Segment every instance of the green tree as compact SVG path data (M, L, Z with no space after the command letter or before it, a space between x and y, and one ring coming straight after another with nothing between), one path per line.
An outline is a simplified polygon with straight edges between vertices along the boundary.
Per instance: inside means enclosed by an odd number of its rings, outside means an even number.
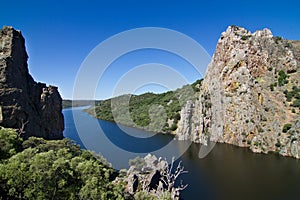
M278 78L278 84L279 86L283 86L283 85L288 83L288 79L287 81L288 75L287 77L286 73L282 70L278 72L279 77Z
M9 158L10 157L20 151L21 151L22 147L21 149L22 140L18 135L16 131L13 129L1 128L0 126L0 160Z
M31 138L23 143L23 151L12 156L0 165L0 198L17 199L98 199L124 199L124 187L112 183L110 179L115 171L107 165L105 160L101 156L97 156L93 153L85 150L81 150L75 145L67 139L56 141L48 141L41 139ZM35 145L34 141L38 142Z
M31 175L33 175L27 172L29 172L30 164L29 162L31 159L38 152L36 151L38 150L29 148L20 153L17 154L8 159L6 163L0 165L1 188L2 191L5 191L6 195L17 199L23 199L27 196L25 195L28 191L28 187L31 180Z

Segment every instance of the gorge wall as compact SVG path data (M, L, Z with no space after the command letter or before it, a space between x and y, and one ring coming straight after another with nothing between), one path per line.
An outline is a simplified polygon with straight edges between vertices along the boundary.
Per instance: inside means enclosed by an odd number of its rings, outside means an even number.
M200 87L200 95L198 101L187 103L181 111L181 116L176 133L180 140L185 140L189 139L198 143L207 144L208 140L218 142L231 144L243 147L249 147L252 151L265 153L272 152L276 152L282 155L300 158L300 101L300 41L293 41L285 40L279 37L274 37L270 30L266 29L253 33L237 26L230 26L221 36L218 42L217 47L211 62L207 69L206 75Z
M37 136L49 139L59 139L63 137L62 133L64 129L64 122L62 112L62 99L56 87L52 86L47 87L45 83L36 83L28 72L27 60L28 58L25 47L25 41L20 31L15 30L11 27L4 27L0 32L0 126L18 129L22 137Z

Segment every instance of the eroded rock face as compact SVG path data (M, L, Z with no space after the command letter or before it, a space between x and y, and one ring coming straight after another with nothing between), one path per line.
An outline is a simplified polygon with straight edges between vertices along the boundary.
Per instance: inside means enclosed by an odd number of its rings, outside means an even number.
M208 140L227 143L243 147L249 147L252 151L265 153L272 152L276 152L282 155L299 158L300 150L300 129L298 128L300 120L300 110L294 103L299 96L295 95L292 99L288 100L286 93L296 91L295 88L300 88L300 84L299 41L288 41L278 37L273 37L271 31L267 29L253 33L239 27L231 26L222 34L218 42L216 50L201 86L199 100L189 107L193 117L184 117L187 115L182 115L177 132L179 139L185 139L190 138L192 141L206 144ZM283 131L284 124L291 124L291 128L287 131ZM183 108L182 114L184 113L187 108Z
M118 183L126 184L126 188L125 191L134 196L136 192L142 191L153 195L158 197L162 197L168 192L172 199L179 199L180 192L187 186L181 185L175 185L175 181L177 183L179 175L186 172L181 164L174 166L174 160L169 166L168 162L160 157L158 158L154 155L149 154L142 158L134 158L135 162L130 163L130 168L127 170L123 170L119 172L124 174L120 176L113 182Z
M47 87L46 84L35 82L28 71L27 61L28 57L26 52L24 39L21 33L15 30L11 27L4 27L0 32L0 125L6 127L18 129L21 135L26 138L30 136L37 136L49 139L59 139L63 137L62 133L64 129L64 124L62 112L62 99L56 87L52 86Z

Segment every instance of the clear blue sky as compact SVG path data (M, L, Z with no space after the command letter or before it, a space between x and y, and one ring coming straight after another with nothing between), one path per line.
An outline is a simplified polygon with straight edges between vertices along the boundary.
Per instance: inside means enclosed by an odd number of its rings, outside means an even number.
M300 40L300 1L258 1L254 0L248 1L178 1L174 0L170 1L157 0L121 1L110 0L102 1L23 1L1 1L0 26L9 25L21 30L26 40L26 44L29 57L29 69L35 80L58 86L63 98L72 98L73 83L80 65L91 50L102 41L115 34L129 29L141 27L163 27L179 31L191 37L200 43L207 51L212 56L219 36L228 26L233 24L244 27L252 32L266 27L271 29L274 35L278 35L286 38ZM102 99L110 96L105 92L96 96ZM191 74L189 81L191 82L198 79ZM151 58L144 62L152 62Z

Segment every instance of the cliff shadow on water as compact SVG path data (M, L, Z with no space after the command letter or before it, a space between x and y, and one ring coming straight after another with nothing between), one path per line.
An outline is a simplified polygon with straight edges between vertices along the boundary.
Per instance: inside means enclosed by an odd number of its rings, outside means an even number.
M297 199L300 194L299 188L300 186L300 164L299 160L274 154L255 154L248 149L226 144L222 144L218 143L208 155L204 159L199 159L197 155L201 146L200 144L192 144L188 150L180 159L182 160L189 173L183 176L184 180L190 185L182 194L183 199L190 199L197 196L201 197L201 189L203 199Z

